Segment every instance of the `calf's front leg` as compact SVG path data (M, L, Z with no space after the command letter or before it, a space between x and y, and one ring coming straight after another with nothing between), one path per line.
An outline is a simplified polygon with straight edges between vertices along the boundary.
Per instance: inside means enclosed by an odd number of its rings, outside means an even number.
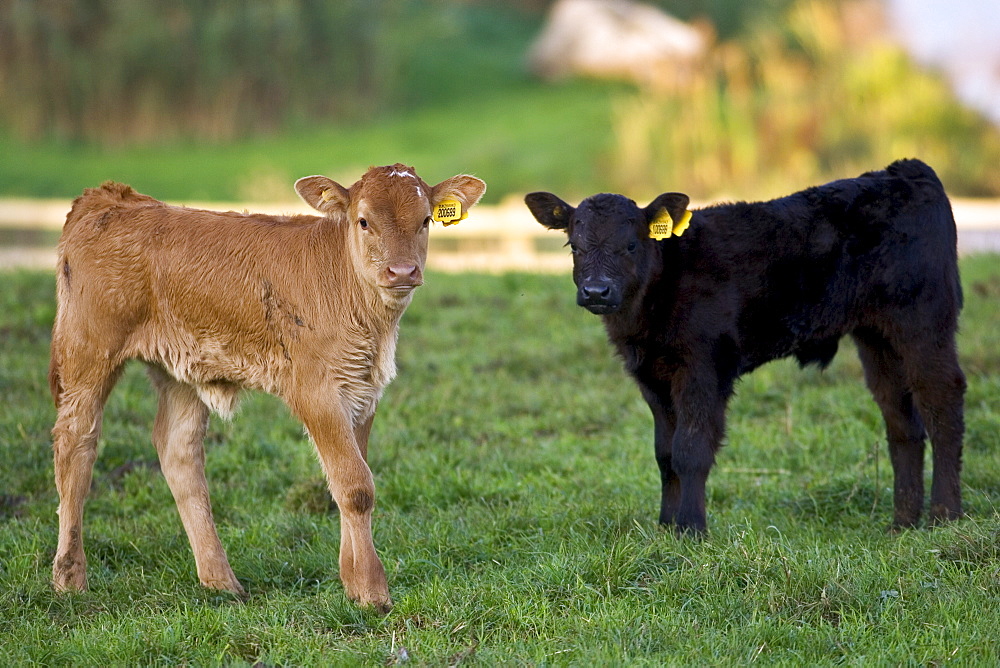
M371 605L382 612L388 612L392 606L384 568L375 550L371 527L371 519L375 501L374 481L350 418L336 401L322 408L307 401L291 402L293 409L303 421L312 438L326 476L331 493L340 511L341 523L340 575L348 597L362 605Z
M674 389L674 402L676 413L676 424L671 445L671 465L680 482L680 498L675 517L675 522L678 532L704 533L707 527L706 504L706 483L716 452L721 445L725 424L725 398L717 392L715 378L689 378Z
M640 380L639 386L653 416L654 422L654 441L655 455L661 477L661 507L658 521L662 526L675 524L681 496L680 480L672 465L672 451L676 420L669 391L657 391Z
M340 571L342 580L354 580L354 550L350 532L342 529L341 533L340 556ZM367 462L367 450L369 437L374 417L374 407L371 416L355 425L354 430L356 440L361 457Z

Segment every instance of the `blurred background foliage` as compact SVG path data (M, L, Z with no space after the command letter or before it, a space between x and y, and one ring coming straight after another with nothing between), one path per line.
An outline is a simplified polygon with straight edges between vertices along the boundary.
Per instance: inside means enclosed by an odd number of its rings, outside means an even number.
M898 46L859 32L842 0L662 0L655 4L713 34L713 45L701 68L669 90L646 90L619 83L576 81L552 84L530 78L523 61L551 3L545 0L215 0L5 0L0 7L0 195L68 197L107 178L126 180L160 198L288 200L294 178L319 171L349 182L371 163L414 163L429 181L465 170L489 181L488 202L526 190L553 189L571 197L615 189L643 199L666 189L684 190L695 197L764 198L820 180L852 175L906 156L921 157L936 167L952 194L1000 196L1000 130L958 103L943 80L915 66Z
M781 20L758 23L738 40L718 44L701 70L678 89L664 93L637 92L620 100L613 113L615 172L623 189L651 192L661 183L680 183L698 194L729 192L777 194L788 188L790 177L804 184L876 169L895 157L917 156L934 166L953 194L973 196L1000 196L1000 129L958 102L943 79L916 66L901 48L886 40L868 12L843 11L844 3L815 0L797 0L780 13Z

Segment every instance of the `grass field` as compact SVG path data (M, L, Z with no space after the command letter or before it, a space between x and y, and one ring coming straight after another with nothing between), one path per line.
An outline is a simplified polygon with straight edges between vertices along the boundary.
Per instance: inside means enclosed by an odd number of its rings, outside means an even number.
M997 665L1000 630L1000 340L995 311L1000 295L1000 256L974 256L962 262L967 299L959 348L969 381L964 479L967 518L943 528L891 534L891 473L879 415L862 384L860 366L848 344L824 373L781 361L746 377L731 405L728 438L709 483L709 538L697 542L657 528L658 482L648 410L610 351L597 318L574 306L569 276L431 275L402 321L398 374L376 419L370 455L378 492L374 531L397 607L383 618L346 601L335 570L340 524L322 485L320 469L299 424L271 397L250 394L231 424L213 418L207 443L208 473L218 523L234 569L251 594L246 601L200 588L187 542L149 440L155 400L141 367L130 367L110 400L85 525L91 590L59 597L48 586L57 528L49 432L54 414L46 387L47 343L54 310L51 274L0 274L0 665L591 665L744 664Z
M485 93L456 105L410 110L372 124L331 125L217 146L197 142L119 149L92 145L28 144L0 135L0 150L23 160L0 162L0 195L18 197L75 197L84 189L110 179L126 182L159 198L178 201L286 201L297 198L291 185L302 176L321 172L349 186L372 164L410 163L427 182L436 183L457 173L474 173L488 180L487 202L496 202L505 194L541 188L577 192L579 183L595 183L605 165L612 141L608 126L614 88L581 82L552 86L526 82L490 95ZM504 114L491 113L502 106Z

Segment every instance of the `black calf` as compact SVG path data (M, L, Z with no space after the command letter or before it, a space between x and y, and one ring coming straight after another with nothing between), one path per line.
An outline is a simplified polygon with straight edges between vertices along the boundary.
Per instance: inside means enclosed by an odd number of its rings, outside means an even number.
M656 456L662 479L661 523L701 532L706 528L705 483L724 434L726 405L737 378L766 362L788 356L824 367L834 358L840 337L850 333L857 345L869 387L884 416L894 475L894 526L907 527L917 524L923 505L923 456L925 432L931 437L933 466L930 515L935 522L962 515L959 475L964 426L963 401L966 381L957 361L955 336L962 299L957 263L955 226L947 195L933 170L918 160L902 160L882 170L820 186L767 202L725 204L689 212L686 194L664 193L643 209L621 195L595 194L574 208L550 193L529 193L525 202L541 225L566 231L572 251L578 304L602 316L608 334L653 412Z

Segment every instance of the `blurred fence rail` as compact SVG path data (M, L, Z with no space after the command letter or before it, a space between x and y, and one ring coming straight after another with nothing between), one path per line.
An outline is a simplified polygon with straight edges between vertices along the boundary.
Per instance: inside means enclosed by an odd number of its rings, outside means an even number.
M564 247L565 238L561 232L545 230L536 222L518 197L511 197L499 205L474 207L466 221L449 227L435 226L432 231L428 262L429 269L450 272L479 272L496 273L510 271L545 272L569 272L572 266L570 255ZM23 268L51 268L55 266L55 244L71 203L67 200L48 200L0 199L0 269ZM1000 200L954 199L952 203L959 231L958 242L960 253L1000 252ZM280 215L313 212L306 205L299 203L276 204L175 202L186 206L216 210L250 211Z
M428 262L429 268L449 272L475 271L492 273L508 271L551 272L569 271L571 267L570 254L564 247L565 239L563 233L545 230L534 219L519 198L512 197L497 206L480 205L471 210L469 218L460 224L444 227L436 224L432 230ZM71 200L0 199L0 270L18 267L35 268L50 268L55 266L55 244L71 204ZM302 203L271 204L237 203L170 202L196 208L258 212L277 215L316 213Z

